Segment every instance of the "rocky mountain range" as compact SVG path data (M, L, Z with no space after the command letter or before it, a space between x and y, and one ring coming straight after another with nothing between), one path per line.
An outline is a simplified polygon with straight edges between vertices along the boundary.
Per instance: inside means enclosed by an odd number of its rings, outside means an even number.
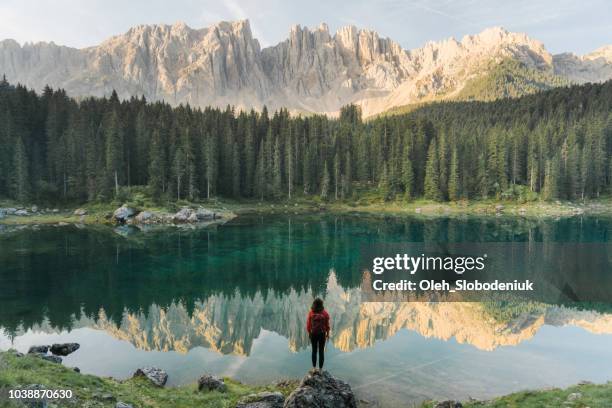
M491 28L458 41L453 38L439 42L430 42L418 49L406 50L391 39L380 37L376 32L347 26L332 34L324 23L315 29L293 26L287 39L273 46L262 48L252 34L248 20L221 23L206 28L193 29L182 23L171 25L139 25L94 47L79 49L44 42L20 44L13 40L0 41L0 70L10 82L21 83L40 91L46 85L64 88L72 97L105 96L116 90L121 98L144 95L150 101L163 100L174 105L185 103L197 106L225 106L229 104L242 109L261 109L265 104L270 110L285 107L294 112L336 113L343 105L354 103L362 106L364 116L380 113L394 107L441 99L489 99L526 93L569 83L600 82L612 78L612 46L604 47L584 56L569 54L551 55L542 43L523 34L509 32L501 28ZM520 85L514 71L501 76L505 82L493 92L470 91L478 81L485 81L497 69L506 61L514 61L513 70L522 69Z

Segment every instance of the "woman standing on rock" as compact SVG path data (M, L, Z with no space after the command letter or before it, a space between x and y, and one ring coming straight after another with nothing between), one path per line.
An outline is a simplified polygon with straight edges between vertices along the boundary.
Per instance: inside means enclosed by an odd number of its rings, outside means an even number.
M312 350L312 365L315 369L317 365L317 351L319 357L318 362L319 369L322 369L324 362L324 350L326 341L329 337L330 329L330 316L324 308L322 299L316 298L313 302L312 306L307 318L307 331L311 340Z

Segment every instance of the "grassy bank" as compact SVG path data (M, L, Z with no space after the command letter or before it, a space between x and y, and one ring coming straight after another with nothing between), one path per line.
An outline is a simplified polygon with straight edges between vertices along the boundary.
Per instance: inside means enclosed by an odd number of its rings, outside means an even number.
M0 356L0 407L19 407L23 406L8 400L7 395L9 389L22 389L32 384L41 384L47 389L73 390L73 398L69 400L56 400L53 406L66 407L113 407L119 401L131 404L135 407L149 407L153 408L172 407L234 407L240 399L250 394L265 391L279 391L287 394L293 389L271 386L265 387L249 386L226 378L227 392L198 392L195 384L177 387L156 387L143 378L131 379L123 381L77 373L70 368L62 365L48 362L33 356L17 357L13 352L2 352Z
M17 403L10 401L6 398L9 389L21 389L33 384L41 384L47 389L57 389L72 390L74 395L71 400L54 400L54 406L65 407L114 407L117 401L128 403L136 407L211 407L234 407L240 399L250 394L265 391L280 391L287 396L297 384L293 381L283 386L272 386L262 387L246 385L229 379L225 379L228 389L225 393L213 392L199 393L195 384L177 387L155 387L143 378L120 381L77 373L68 367L48 362L33 356L18 357L12 352L2 352L0 356L0 407L20 407ZM467 408L489 407L504 408L588 407L595 408L609 407L612 400L612 383L598 385L592 384L577 385L564 389L553 389L519 392L487 401L464 401L463 406ZM424 403L421 408L432 408L435 403Z
M557 408L561 407L574 408L606 408L611 406L612 398L612 382L600 385L592 384L577 385L563 389L554 389L527 391L519 392L487 401L471 401L462 403L464 408L478 408L482 407L493 408ZM436 403L426 403L421 408L433 408Z
M172 214L185 206L203 206L229 218L237 214L288 214L321 213L356 213L403 216L442 217L471 215L480 216L516 216L532 218L561 217L568 217L585 214L612 215L612 197L608 196L583 202L551 202L539 200L524 201L514 200L464 200L456 202L436 202L422 199L409 201L399 199L386 201L376 190L364 190L355 194L359 199L322 200L317 196L296 195L291 199L281 199L274 201L215 199L195 202L181 201L172 201L156 203L141 193L126 198L126 200L107 203L66 204L61 209L47 210L26 216L18 216L10 215L0 219L0 224L19 225L74 223L87 224L109 224L111 215L115 209L125 203L142 211L146 210L161 213ZM30 208L32 204L26 205L0 200L0 208ZM87 209L87 215L83 216L73 215L76 208Z

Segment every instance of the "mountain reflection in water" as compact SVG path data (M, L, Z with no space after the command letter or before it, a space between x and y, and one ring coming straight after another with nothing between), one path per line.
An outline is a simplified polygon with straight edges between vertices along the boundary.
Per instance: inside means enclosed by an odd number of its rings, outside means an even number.
M379 400L383 406L394 406L427 398L484 398L529 387L564 386L581 380L604 381L611 378L609 342L612 334L612 308L602 304L472 303L362 302L360 255L364 245L413 242L561 242L602 243L612 237L612 220L590 217L537 220L510 217L421 219L353 216L280 216L242 217L219 227L191 230L168 228L150 231L127 228L117 231L104 227L74 227L4 228L0 233L0 350L14 346L23 351L35 342L80 341L82 348L63 362L97 375L129 376L139 364L157 364L170 372L170 384L192 383L205 369L214 374L231 376L247 382L267 382L283 377L300 377L309 361L304 319L314 296L321 294L332 317L332 335L328 368L349 381L361 397Z

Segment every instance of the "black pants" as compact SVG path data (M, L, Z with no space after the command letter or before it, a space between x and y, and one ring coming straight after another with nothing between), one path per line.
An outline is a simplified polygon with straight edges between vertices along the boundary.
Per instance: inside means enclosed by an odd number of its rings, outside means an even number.
M319 355L319 368L322 369L324 362L324 350L326 341L326 337L325 333L317 333L319 334L310 335L310 337L312 348L312 366L316 368L317 358L317 350Z

